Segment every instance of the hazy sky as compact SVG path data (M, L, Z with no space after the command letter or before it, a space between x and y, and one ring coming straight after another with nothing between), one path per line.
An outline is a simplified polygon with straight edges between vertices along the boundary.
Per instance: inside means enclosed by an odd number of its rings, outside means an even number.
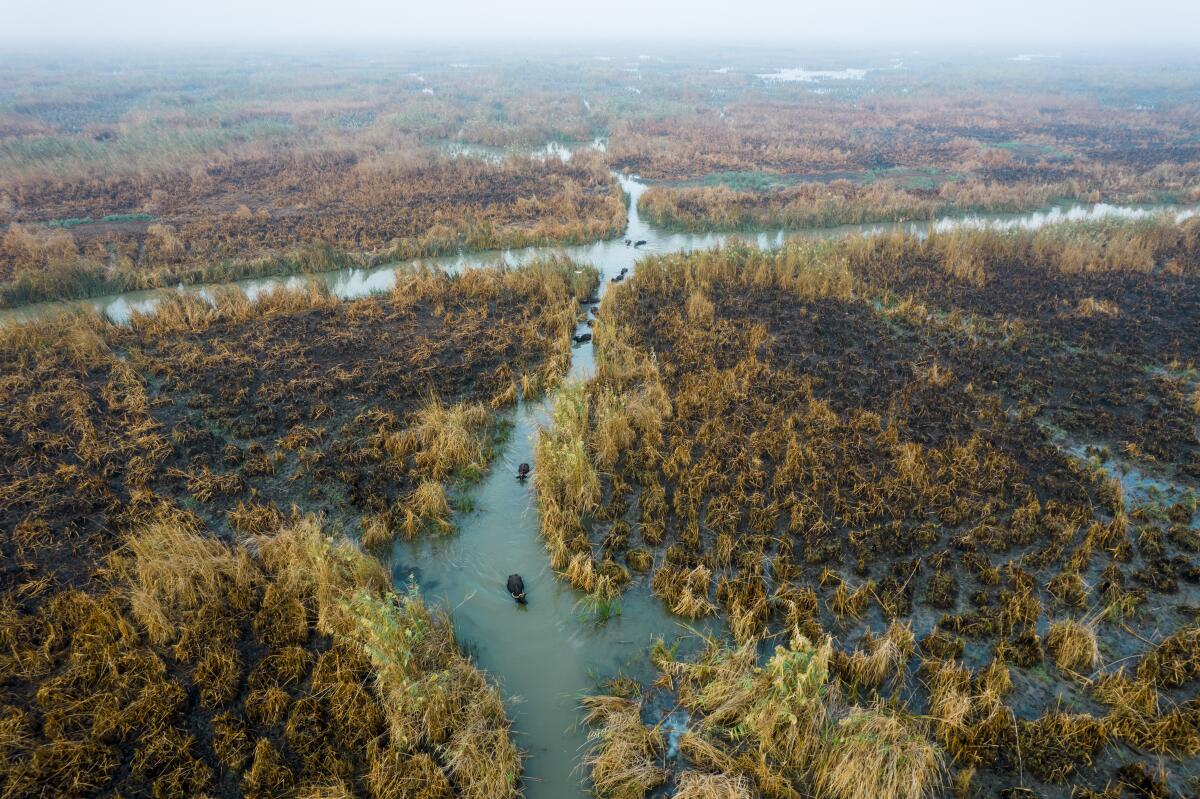
M505 39L700 39L846 42L895 41L1067 43L1118 42L1128 45L1200 43L1200 4L1193 0L1010 0L999 2L968 0L827 0L817 3L782 0L599 0L587 3L543 0L201 0L0 0L0 40L80 40L99 44L150 39L159 41L338 40L488 39L502 44Z

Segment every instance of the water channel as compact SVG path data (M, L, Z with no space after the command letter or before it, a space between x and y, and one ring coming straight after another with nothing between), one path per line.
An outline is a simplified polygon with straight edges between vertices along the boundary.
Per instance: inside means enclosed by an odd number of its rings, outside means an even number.
M396 544L392 555L393 578L399 587L414 579L428 601L450 611L460 642L499 685L510 706L516 743L526 752L524 786L528 799L559 799L591 795L579 764L587 733L578 726L578 696L596 689L600 681L622 673L639 678L647 676L646 650L657 635L673 640L687 633L682 619L671 616L643 585L633 587L621 600L620 614L599 625L577 606L582 595L554 576L540 537L531 488L515 479L517 464L532 461L536 429L547 423L553 394L537 402L522 403L508 412L513 432L484 480L470 490L472 510L458 514L454 535ZM274 287L325 284L337 297L352 298L391 288L398 270L421 264L459 270L501 261L515 266L547 252L561 252L602 269L601 293L610 278L645 255L709 249L727 241L729 234L692 234L656 230L639 218L636 201L647 186L634 177L618 176L630 198L627 228L621 238L584 245L465 254L398 265L242 281L238 284L252 297ZM1145 217L1169 211L1181 218L1196 211L1174 207L1127 207L1098 204L1064 206L1027 214L972 216L921 222L848 226L810 231L769 230L736 235L763 248L779 246L790 235L833 237L900 229L919 234L961 226L1033 229L1053 222ZM0 311L0 324L32 320L67 307L89 305L115 321L126 322L134 310L147 310L172 291L210 292L211 286L151 290L63 303L44 303ZM587 378L594 368L592 346L575 347L570 379ZM518 607L504 589L505 577L518 572L524 577L530 604Z

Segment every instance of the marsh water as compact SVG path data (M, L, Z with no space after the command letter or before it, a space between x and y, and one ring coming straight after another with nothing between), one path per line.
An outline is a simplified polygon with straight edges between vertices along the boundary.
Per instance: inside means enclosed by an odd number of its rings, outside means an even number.
M507 413L513 429L488 475L467 494L471 510L458 513L453 535L395 544L391 563L397 586L415 582L428 600L451 613L460 642L498 683L510 706L516 742L525 752L525 795L531 799L556 799L590 795L580 761L587 733L579 727L578 697L597 688L603 680L619 675L646 677L646 651L656 636L673 640L687 633L683 620L669 615L641 581L622 596L619 613L600 624L578 605L582 595L554 576L541 540L530 485L515 478L518 463L533 462L533 442L539 425L546 425L553 394L537 402L521 403ZM730 234L690 234L656 230L640 219L636 202L646 186L633 177L618 177L630 198L627 229L621 238L565 248L536 248L445 257L398 265L244 281L239 284L251 297L278 286L326 285L339 297L352 298L391 288L398 270L422 264L458 270L500 261L515 265L548 252L561 252L602 269L601 293L624 267L634 271L639 256L707 249L726 242ZM810 231L766 230L736 235L763 248L776 247L793 234L832 237L899 229L919 233L961 225L1006 228L1034 228L1060 221L1148 216L1168 211L1182 216L1195 212L1174 207L1126 207L1074 204L1030 214L971 216L925 222L850 226ZM68 303L48 303L0 311L0 323L29 320L72 306L92 306L116 322L126 322L134 310L147 310L172 291L210 292L207 286L137 292ZM586 378L595 368L591 343L574 348L571 377ZM530 603L518 607L505 590L505 578L512 573L522 574ZM661 720L671 742L686 720L664 707Z
M734 232L694 233L657 229L640 219L636 204L647 185L634 176L616 175L630 202L626 231L619 238L572 246L539 246L508 250L479 251L419 259L369 268L352 268L316 273L255 278L234 282L250 296L282 286L297 287L324 283L338 298L349 299L388 290L395 282L397 271L422 266L444 268L453 271L502 262L515 266L549 253L564 253L579 262L595 265L608 277L617 274L623 266L631 269L642 255L707 250L736 238L766 249L781 246L789 237L837 238L858 234L869 235L895 231L924 235L931 231L943 232L956 228L1037 229L1058 223L1150 218L1170 213L1179 221L1198 214L1200 208L1171 205L1125 205L1068 203L1033 212L1008 214L974 214L944 217L933 220L859 224L807 229L766 229ZM0 309L0 324L28 321L72 307L92 307L117 323L126 323L134 310L148 311L162 298L176 292L193 292L207 296L216 285L194 285L144 290L63 302L47 302ZM564 149L548 147L547 152L563 158ZM639 248L632 244L644 240Z
M396 544L392 571L397 584L415 580L427 599L451 610L458 638L468 647L475 661L498 681L508 702L517 744L525 751L525 795L531 799L590 795L581 763L587 732L579 726L578 700L582 694L600 690L600 683L619 674L644 678L649 665L645 654L655 638L678 639L687 632L681 620L670 615L641 583L622 596L617 612L601 622L580 605L581 594L555 576L541 540L531 489L515 478L519 463L532 463L537 428L548 423L554 393L536 402L520 402L510 416L513 426L507 445L472 496L473 510L458 515L455 535ZM602 266L601 295L622 268L633 269L641 249L616 241L567 250L574 258ZM649 240L653 232L637 217L636 198L643 186L629 180L624 187L633 195L625 238ZM595 368L591 343L574 348L569 380L587 378ZM529 604L519 607L505 590L505 578L515 572L523 576Z

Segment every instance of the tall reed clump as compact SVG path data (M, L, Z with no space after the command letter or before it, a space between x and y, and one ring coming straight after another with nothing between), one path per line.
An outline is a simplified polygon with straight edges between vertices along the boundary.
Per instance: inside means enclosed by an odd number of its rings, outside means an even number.
M459 651L448 616L428 609L413 585L402 595L389 590L390 580L381 565L346 541L326 537L312 518L259 543L265 561L273 566L281 581L306 592L315 606L318 629L361 645L374 667L376 692L383 702L392 744L402 754L433 747L443 753L445 767L464 798L515 797L521 768L519 753L509 736L509 723L499 694Z
M159 520L143 528L128 541L133 567L130 602L133 614L153 642L165 645L178 637L183 618L228 595L245 596L257 577L257 571L245 551L232 551L217 539L199 534L196 524L187 518L177 516Z
M667 780L668 772L658 762L665 750L664 737L658 728L643 726L640 702L617 696L590 696L582 698L582 706L586 713L583 722L593 728L589 733L590 750L584 759L598 795L607 799L639 799Z
M1123 668L1101 676L1090 684L1095 697L1110 707L1110 711L1103 721L1105 735L1122 740L1139 749L1157 754L1178 758L1194 757L1200 750L1200 709L1195 701L1180 704L1164 703L1153 681L1126 674Z
M248 796L289 795L461 796L476 799L516 796L521 764L498 693L458 650L448 618L425 607L416 591L394 594L385 568L346 539L327 536L313 517L288 519L240 547L222 542L185 513L164 513L129 536L126 546L108 558L91 594L62 590L16 626L0 603L6 652L0 660L0 681L7 686L17 668L30 689L26 706L45 720L29 726L17 715L19 737L0 736L10 768L0 774L4 795L112 793L166 796L201 795L229 786ZM212 758L202 757L201 735L211 742Z
M1073 619L1052 622L1046 636L1046 645L1059 668L1071 671L1081 672L1094 668L1100 660L1100 654L1094 629L1089 623Z
M836 670L846 683L856 688L879 689L888 678L899 678L903 673L904 667L915 650L915 636L909 624L893 621L882 635L876 637L869 632L865 634L862 647L847 655L839 651L835 654L834 661Z
M565 386L560 390L553 409L551 426L538 431L535 449L535 474L534 481L541 520L541 529L554 568L564 570L574 557L591 560L590 547L584 534L584 516L594 510L600 498L600 481L588 448L587 437L591 416L591 402L584 384L577 382ZM591 591L594 587L585 575L592 571L577 566L575 584L584 591Z
M952 660L928 660L921 663L921 671L929 692L930 704L929 713L936 737L955 762L968 768L993 762L1013 740L1015 719L1003 699L1012 690L1012 680L1007 666L1001 661L994 661L976 674Z
M750 780L740 775L735 776L691 770L687 770L677 775L674 799L753 799L752 784Z
M423 478L440 482L453 476L472 480L481 475L490 459L491 414L485 405L474 403L447 404L434 395L414 414L400 441L390 444L391 454L400 455L411 452L415 472Z
M712 796L748 796L751 785L764 795L804 795L815 785L821 795L843 799L923 799L937 794L943 782L942 750L928 738L923 722L882 706L844 708L831 675L832 639L816 645L795 631L788 646L778 646L765 664L759 665L756 640L729 649L710 638L704 652L694 661L678 661L660 647L655 660L666 684L693 716L692 728L680 740L680 752L707 776L688 778L690 795L707 796L705 789L719 791Z
M816 774L816 783L826 794L844 799L871 799L875 797L903 797L910 799L935 795L940 790L943 768L941 753L911 720L889 710L855 708L836 724Z
M737 240L707 251L649 257L640 262L635 280L618 289L613 304L617 307L642 292L653 295L674 295L679 289L686 314L698 313L703 320L710 312L708 290L715 284L761 289L773 288L785 290L801 298L832 297L850 299L858 288L846 247L842 243L798 238L788 240L780 247L766 251Z
M509 737L509 724L500 695L458 651L448 617L429 610L413 586L405 596L392 593L381 595L361 590L342 604L342 609L355 623L349 636L361 644L376 669L376 691L383 700L392 744L402 753L414 753L422 748L437 747L444 755L446 768L463 796L476 799L517 796L521 756Z

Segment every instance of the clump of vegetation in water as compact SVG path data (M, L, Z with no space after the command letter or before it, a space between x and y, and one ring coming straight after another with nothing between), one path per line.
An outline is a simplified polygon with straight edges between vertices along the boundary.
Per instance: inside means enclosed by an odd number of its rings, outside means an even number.
M0 238L0 303L9 305L188 283L228 281L255 276L369 266L460 251L509 248L554 243L577 243L614 236L624 228L626 214L621 193L597 156L585 153L572 160L517 158L498 165L467 159L432 158L427 164L365 163L356 155L288 157L270 169L259 159L229 165L216 179L212 174L170 176L171 194L165 195L150 176L134 189L128 176L100 178L129 189L122 204L112 206L109 194L80 187L65 201L57 181L21 187L21 206L12 211L13 222ZM80 216L44 226L33 223L55 201L106 214L100 223ZM252 212L241 200L272 197ZM310 186L298 206L294 185ZM155 215L122 209L152 207Z
M691 766L677 775L674 796L750 797L757 791L767 795L787 795L813 785L824 795L846 799L873 797L917 799L938 794L943 778L942 751L927 735L924 721L905 717L881 706L843 706L830 673L832 645L828 639L817 647L797 632L787 646L778 646L766 663L760 666L753 642L729 649L710 639L696 662L674 660L664 654L655 660L663 679L691 715L692 727L680 737L679 750ZM588 721L597 726L589 762L600 796L642 796L669 775L657 765L662 746L660 732L643 726L636 702L612 697L587 697Z
M1173 76L1178 63L1022 65L1002 72L991 62L977 81L970 60L906 55L903 70L869 70L852 87L820 88L756 75L761 53L741 53L732 72L715 73L706 65L679 59L638 73L639 91L632 94L619 67L589 57L479 56L470 67L450 69L408 52L360 58L279 55L215 74L202 62L181 58L167 67L128 50L120 55L119 86L113 86L113 64L98 55L16 59L5 77L15 100L6 107L0 142L0 303L10 304L155 287L365 265L474 249L592 241L617 236L626 222L623 198L611 170L693 185L654 185L640 198L642 216L655 224L706 230L760 225L803 226L929 218L932 214L1028 210L1061 199L1128 203L1197 202L1200 178L1192 95ZM332 67L348 78L334 87L326 79Z

